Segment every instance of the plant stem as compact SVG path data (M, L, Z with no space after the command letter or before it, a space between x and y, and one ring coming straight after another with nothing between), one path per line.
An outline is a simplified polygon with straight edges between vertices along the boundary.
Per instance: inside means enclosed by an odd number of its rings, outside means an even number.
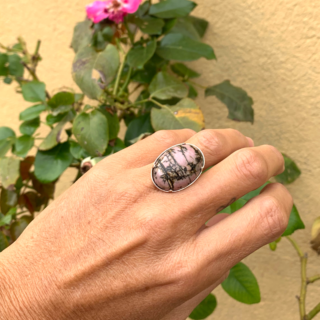
M121 89L120 88L119 96L121 96L126 89L129 84L133 68L131 67L130 66L128 73L127 72L127 77Z
M293 246L297 252L301 262L301 287L299 301L300 318L301 320L305 320L309 319L307 315L306 314L306 297L308 281L307 278L307 265L308 255L303 253L296 241L289 236L287 237L286 237Z
M199 84L189 79L188 82L196 86L205 90L207 89L207 87Z
M126 55L125 55L123 60L119 68L116 80L115 85L113 92L113 95L116 96L117 96L117 94L120 82L122 72L123 72L124 67L126 59Z
M132 106L134 106L144 103L151 101L148 99L143 99L145 100L141 100L133 103Z
M312 277L310 277L308 278L307 281L308 284L311 284L319 280L320 280L320 274Z
M311 320L312 319L319 313L320 313L320 302L315 308L311 310L307 316L307 320Z

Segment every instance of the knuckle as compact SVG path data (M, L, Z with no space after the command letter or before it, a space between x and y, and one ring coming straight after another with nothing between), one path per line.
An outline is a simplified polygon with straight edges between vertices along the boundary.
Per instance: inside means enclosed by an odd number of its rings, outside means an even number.
M175 144L175 142L177 139L177 134L175 131L169 130L161 130L154 133L153 137L160 142L166 144L170 145L171 144Z
M265 182L268 178L268 170L266 162L258 152L252 149L243 149L238 151L235 155L235 167L237 171L241 178L247 179L251 181Z
M239 131L235 129L231 128L226 130L228 130L228 133L230 133L230 135L235 136L238 138L239 138L243 139L244 137L244 135Z
M288 217L285 212L283 206L279 200L271 196L266 196L261 200L260 205L260 209L259 211L260 215L259 217L262 223L261 224L264 234L268 237L272 236L272 238L280 236L285 230L287 226L288 222Z
M211 156L216 156L224 152L225 145L226 143L225 138L223 134L215 130L206 130L199 133L198 142L200 149L205 150Z

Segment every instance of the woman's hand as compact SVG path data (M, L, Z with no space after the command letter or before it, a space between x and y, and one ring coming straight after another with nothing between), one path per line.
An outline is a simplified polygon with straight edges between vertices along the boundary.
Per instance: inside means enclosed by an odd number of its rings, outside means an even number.
M237 131L231 130L208 130L195 134L192 130L162 131L104 160L92 169L33 221L17 241L1 254L0 290L2 319L117 320L184 320L195 306L224 279L231 267L259 248L277 239L286 228L292 205L292 197L281 184L270 184L255 198L234 214L229 216L216 214L233 201L264 184L269 178L282 172L284 168L283 156L272 146L253 147L253 142ZM196 183L186 190L176 193L164 193L155 188L151 179L151 169L156 158L167 148L183 142L193 143L202 150L206 159L206 167L215 166L201 176Z

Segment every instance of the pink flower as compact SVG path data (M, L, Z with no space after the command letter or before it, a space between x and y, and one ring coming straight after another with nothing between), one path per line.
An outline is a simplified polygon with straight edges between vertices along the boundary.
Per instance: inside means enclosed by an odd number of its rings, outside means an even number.
M127 14L136 12L137 11L142 0L108 0L106 1L96 1L88 5L86 8L88 18L92 20L94 23L98 23L103 20L107 18L117 23L123 22L123 19Z

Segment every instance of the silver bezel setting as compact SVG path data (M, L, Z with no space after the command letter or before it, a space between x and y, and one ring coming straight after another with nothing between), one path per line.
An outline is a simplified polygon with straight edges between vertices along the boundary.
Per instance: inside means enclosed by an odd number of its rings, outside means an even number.
M193 144L187 143L182 143L169 147L171 148L168 148L159 155L155 161L151 171L151 178L153 183L157 189L163 192L168 193L176 193L184 190L188 188L194 184L201 176L204 168L205 166L205 158L203 153L199 147ZM178 146L182 146L184 145L189 145L199 150L202 156L203 161L203 165L201 168L200 174L199 175L192 183L185 187L185 188L174 191L173 190L169 190L167 191L160 188L155 182L153 176L153 169L155 168L158 161L161 156L169 150Z

